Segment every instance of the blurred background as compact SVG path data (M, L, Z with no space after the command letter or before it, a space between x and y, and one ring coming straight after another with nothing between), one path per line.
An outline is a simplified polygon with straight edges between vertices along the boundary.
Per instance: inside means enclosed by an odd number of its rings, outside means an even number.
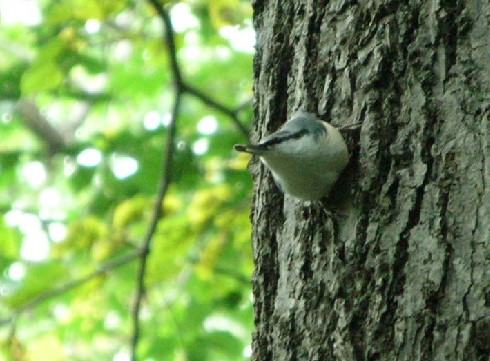
M0 0L0 360L129 360L138 259L136 255L149 226L161 176L161 166L175 96L169 51L165 44L162 20L147 0ZM237 124L251 128L252 62L255 41L249 0L190 0L164 2L174 27L177 59L185 82L215 101L214 105L195 94L184 93L178 115L172 183L163 203L165 213L154 234L145 280L147 288L141 312L141 338L137 349L140 360L249 360L253 317L250 280L253 268L250 234L251 177L246 168L249 159L232 151L233 144L246 142L246 135Z

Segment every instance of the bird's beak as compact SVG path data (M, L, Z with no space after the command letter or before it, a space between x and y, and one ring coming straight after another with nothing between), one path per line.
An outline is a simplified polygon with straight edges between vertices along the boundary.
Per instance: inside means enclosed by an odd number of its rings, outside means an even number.
M240 144L236 144L235 146L234 144L234 149L239 152L243 152L255 155L261 155L265 153L267 149L260 145L256 145L252 144L248 145Z

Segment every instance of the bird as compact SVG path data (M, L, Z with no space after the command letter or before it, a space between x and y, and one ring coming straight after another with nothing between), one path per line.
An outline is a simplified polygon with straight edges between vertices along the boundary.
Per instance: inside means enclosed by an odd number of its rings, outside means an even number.
M263 138L256 144L235 144L234 149L239 152L248 153L259 157L262 163L271 171L273 179L280 190L284 193L302 201L315 201L327 196L336 182L340 174L349 162L349 155L346 143L338 129L330 124L319 119L314 115L301 110L294 113L286 123L275 132Z

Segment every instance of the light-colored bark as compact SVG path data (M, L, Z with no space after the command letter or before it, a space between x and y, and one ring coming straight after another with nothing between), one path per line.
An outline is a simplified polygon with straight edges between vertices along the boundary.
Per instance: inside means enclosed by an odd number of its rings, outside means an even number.
M258 163L252 165L256 186L252 219L254 224L253 241L256 266L254 285L256 330L253 343L253 360L407 360L489 360L490 349L490 3L477 0L455 1L422 1L370 0L364 1L273 0L253 2L258 40L255 64L255 140L277 129L295 109L301 107L338 126L363 122L360 134L347 135L352 150L350 205L339 218L337 229L329 216L328 203L304 204L283 196L273 184L270 173Z

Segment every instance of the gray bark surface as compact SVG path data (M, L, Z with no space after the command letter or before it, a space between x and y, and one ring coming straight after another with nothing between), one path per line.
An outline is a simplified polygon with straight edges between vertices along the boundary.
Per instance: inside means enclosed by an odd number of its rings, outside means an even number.
M293 111L301 107L338 126L363 123L359 134L347 136L351 146L353 177L348 193L349 201L335 228L329 213L329 202L306 204L283 196L273 183L270 173L256 161L252 166L256 186L252 216L255 265L254 287L256 332L253 341L253 360L411 360L490 360L490 2L475 0L458 1L322 0L255 0L254 5L254 23L257 33L257 52L254 65L255 87L255 140L275 131Z

